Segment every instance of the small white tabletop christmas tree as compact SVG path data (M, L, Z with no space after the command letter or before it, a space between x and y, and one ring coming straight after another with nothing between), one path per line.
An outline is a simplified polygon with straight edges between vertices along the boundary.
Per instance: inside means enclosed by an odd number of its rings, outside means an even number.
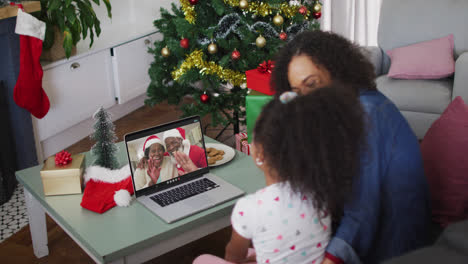
M94 165L100 166L105 168L114 169L118 168L118 162L114 154L118 151L118 147L114 144L117 138L115 134L115 127L111 120L109 113L101 106L93 116L96 121L94 125L94 132L91 136L92 139L96 141L96 143L91 149L92 154L96 159L93 164Z

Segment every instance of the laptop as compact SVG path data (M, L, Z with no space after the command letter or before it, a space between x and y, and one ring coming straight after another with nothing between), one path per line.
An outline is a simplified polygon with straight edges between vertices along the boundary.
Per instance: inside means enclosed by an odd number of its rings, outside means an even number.
M201 121L199 116L194 116L172 122L125 135L125 142L136 199L139 202L166 222L171 223L227 201L242 196L244 191L211 173L208 165L204 139L201 127ZM178 164L177 156L182 153L185 158L184 165ZM187 157L191 162L187 162Z

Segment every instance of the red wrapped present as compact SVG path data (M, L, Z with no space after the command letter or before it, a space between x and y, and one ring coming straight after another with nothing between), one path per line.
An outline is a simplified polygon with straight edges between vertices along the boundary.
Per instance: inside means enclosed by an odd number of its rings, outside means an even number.
M270 80L272 71L274 67L274 62L270 61L261 63L258 68L246 71L247 88L260 92L267 95L272 95L275 93L270 85Z
M244 142L243 140L241 144L242 144L241 150L242 148L242 152L248 155L250 155L250 151L251 145L246 141L248 140L244 140Z
M238 151L242 151L242 143L243 141L247 141L247 133L244 133L243 132L235 134L236 144L236 148Z

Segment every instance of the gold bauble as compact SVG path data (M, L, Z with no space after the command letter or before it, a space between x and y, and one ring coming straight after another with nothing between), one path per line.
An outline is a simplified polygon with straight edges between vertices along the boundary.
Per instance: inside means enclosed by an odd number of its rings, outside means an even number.
M263 48L266 44L266 40L261 34L258 38L257 36L256 42L256 46L260 48Z
M273 22L276 26L281 26L284 22L284 20L282 16L278 14L275 17L274 15Z
M321 4L317 2L318 3L315 3L313 7L313 11L316 13L321 12L322 9L322 5Z
M210 54L214 54L217 53L218 49L217 45L214 43L212 43L208 45L208 51Z
M248 8L249 6L249 2L246 0L240 0L239 3L239 7L244 10Z
M170 50L166 47L164 47L161 51L161 55L164 57L169 57L171 53L170 54Z

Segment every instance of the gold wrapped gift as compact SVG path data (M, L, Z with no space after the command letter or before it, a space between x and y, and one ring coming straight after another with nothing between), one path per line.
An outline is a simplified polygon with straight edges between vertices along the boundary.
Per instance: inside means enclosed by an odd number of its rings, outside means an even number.
M46 196L51 195L56 195L73 194L82 193L83 179L83 175L85 163L85 154L79 154L75 155L72 155L72 162L66 165L55 165L55 156L49 157L46 161L40 173L43 185L44 193Z

